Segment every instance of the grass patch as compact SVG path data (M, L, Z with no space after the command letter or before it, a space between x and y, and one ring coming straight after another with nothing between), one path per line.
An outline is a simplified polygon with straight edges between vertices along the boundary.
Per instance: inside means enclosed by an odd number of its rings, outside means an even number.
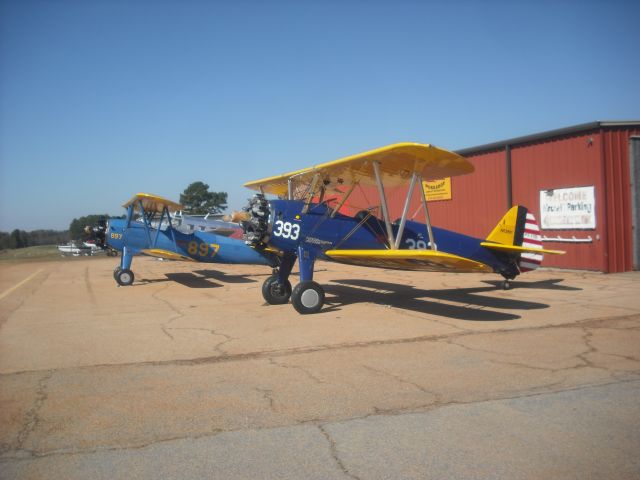
M36 246L17 249L0 250L0 261L8 261L37 260L52 260L61 258L60 253L57 248L57 245L45 245L41 246Z

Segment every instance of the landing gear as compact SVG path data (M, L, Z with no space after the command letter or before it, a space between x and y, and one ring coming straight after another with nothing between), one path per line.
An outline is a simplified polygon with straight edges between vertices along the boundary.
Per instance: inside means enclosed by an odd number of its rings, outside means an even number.
M312 314L320 311L324 303L325 296L324 291L320 285L313 281L302 281L294 288L291 297L292 303L295 309L301 314Z
M132 255L128 248L129 247L124 246L122 254L122 260L118 266L114 270L113 275L116 282L121 286L127 286L131 285L134 281L134 275L130 268L132 261Z
M511 288L511 286L510 279L505 279L502 283L501 285L503 290L510 290Z
M131 285L134 281L134 275L132 271L128 269L122 269L118 266L114 272L114 277L117 283L122 286L127 286Z
M273 275L263 282L262 290L262 294L267 303L272 305L285 304L289 301L292 291L291 283L287 280L283 283L279 283L278 275Z

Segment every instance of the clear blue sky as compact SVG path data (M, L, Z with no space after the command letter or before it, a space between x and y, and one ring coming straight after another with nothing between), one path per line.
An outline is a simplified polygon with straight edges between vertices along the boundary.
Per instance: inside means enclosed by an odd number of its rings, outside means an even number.
M138 191L155 193L175 200L192 181L203 180L215 191L228 191L230 210L242 207L251 192L241 187L244 182L289 171L399 141L418 141L456 149L597 120L634 120L640 118L640 1L347 1L165 1L118 0L0 1L0 230L49 228L66 229L73 218L94 213L122 214L121 204Z

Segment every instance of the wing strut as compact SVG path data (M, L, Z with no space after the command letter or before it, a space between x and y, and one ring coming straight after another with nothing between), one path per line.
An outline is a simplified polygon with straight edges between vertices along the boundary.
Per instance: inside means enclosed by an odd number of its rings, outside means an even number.
M291 176L287 181L287 199L289 200L293 200L293 179Z
M306 214L310 206L318 181L320 178L320 174L316 173L313 177L312 181L306 193L305 204L301 213Z
M331 218L335 217L336 214L339 210L344 204L351 194L357 185L359 183L356 182L352 183L348 190L343 195L343 196L339 202L333 210L331 214Z
M148 242L150 245L152 241L151 237L150 228L150 223L148 217L147 219L147 214L145 211L142 199L138 199L140 200L138 202L141 216L144 221L145 230L147 237Z
M166 206L164 206L159 220L158 227L157 227L151 248L155 248L156 247L161 228L163 219L164 219L165 211L167 211L167 215L168 215L168 211ZM169 222L170 221L170 217L168 217Z
M406 199L402 215L399 228L397 234L395 245L395 249L399 249L405 226L407 218L410 203L416 181L418 173L414 172L411 178L410 184L408 190Z
M427 232L429 240L429 248L432 250L437 250L436 244L434 240L433 233L431 225L430 217L428 209L426 197L426 193L423 185L423 180L421 176L417 177L420 181L421 189L421 198L423 207L425 214Z
M386 198L384 189L381 178L380 171L380 165L378 161L372 162L375 175L375 178L380 198L382 210L383 215L387 232L389 244L392 249L396 249L394 237L392 228L389 216Z

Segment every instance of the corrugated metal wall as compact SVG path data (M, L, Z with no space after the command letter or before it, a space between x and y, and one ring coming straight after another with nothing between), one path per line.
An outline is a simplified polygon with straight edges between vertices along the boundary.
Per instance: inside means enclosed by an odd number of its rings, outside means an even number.
M474 165L476 171L472 174L452 178L452 201L436 201L428 203L433 224L438 226L481 238L485 238L494 228L507 210L506 176L504 152L489 152L469 159Z
M513 204L525 205L540 219L540 190L586 186L595 186L596 218L596 228L592 230L542 230L543 236L550 238L560 237L581 239L592 238L590 243L571 243L547 241L544 246L567 251L563 256L545 256L544 266L593 270L612 273L633 270L632 210L630 189L629 136L640 134L640 128L634 127L619 128L604 128L556 137L511 147L512 191ZM469 158L479 167L483 155L476 155ZM506 156L503 149L498 155Z
M596 228L587 230L543 230L542 234L549 238L592 239L587 243L544 242L547 248L566 250L566 254L562 256L545 255L543 266L613 272L633 270L632 210L631 206L629 156L629 136L640 135L640 127L611 128L607 127L568 134L511 146L511 187L513 204L524 205L540 219L540 191L563 188L589 186L595 186ZM507 165L505 147L466 156L477 168L473 174L452 178L452 200L429 202L432 224L484 239L508 209ZM400 218L406 197L406 187L386 191L392 219ZM375 189L363 190L355 190L349 203L359 207L350 212L380 203ZM408 212L417 220L424 222L419 196L415 192Z
M640 129L618 129L606 130L602 129L601 135L603 139L602 146L602 155L604 159L604 177L606 188L606 215L608 244L607 255L607 271L612 272L628 271L633 269L632 209L631 204L629 150L629 137L640 133Z
M562 256L547 255L544 259L544 266L576 268L605 271L606 231L603 173L601 158L601 149L602 139L598 131L573 136L557 138L526 145L512 147L512 174L513 202L527 207L539 219L541 218L540 205L540 191L572 187L595 186L596 230L542 230L542 236L583 239L592 238L591 243L576 243L544 242L547 248L566 250L566 254Z

